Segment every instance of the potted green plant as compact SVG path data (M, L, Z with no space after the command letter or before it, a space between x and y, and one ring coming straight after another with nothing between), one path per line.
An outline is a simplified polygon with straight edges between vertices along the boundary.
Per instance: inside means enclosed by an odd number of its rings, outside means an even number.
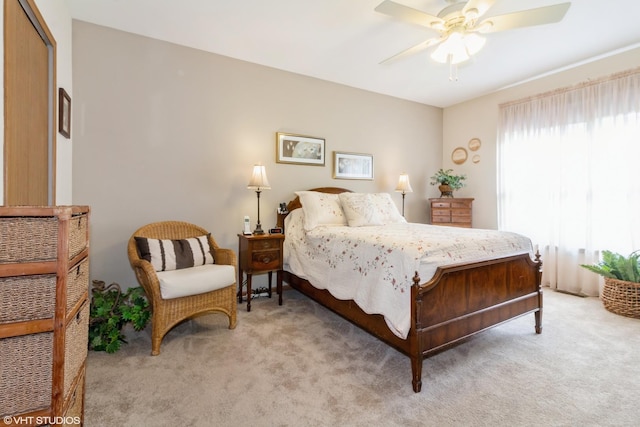
M464 174L460 175L453 174L453 170L449 169L445 170L441 168L430 178L431 180L430 185L439 185L439 189L441 193L441 197L453 197L453 191L457 190L463 187L466 184L462 181L466 180L466 176Z
M601 298L606 309L614 313L630 317L640 318L640 250L631 253L628 257L606 250L602 251L602 260L596 264L590 265L581 264L581 266L604 277L604 286Z
M90 307L89 334L89 349L97 351L105 351L110 354L120 350L121 343L127 343L122 329L130 322L135 330L139 331L145 328L151 316L151 309L142 287L129 288L125 292L121 291L120 286L116 283L106 286L104 281L93 280L92 297Z

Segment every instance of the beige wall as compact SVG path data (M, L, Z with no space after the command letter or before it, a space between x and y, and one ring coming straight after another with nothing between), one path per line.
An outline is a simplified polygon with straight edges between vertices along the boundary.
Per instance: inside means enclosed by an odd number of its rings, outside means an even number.
M210 230L222 246L237 249L237 233L241 231L243 215L250 215L253 224L256 218L256 194L246 188L253 163L265 163L272 189L263 192L261 199L261 222L267 229L275 224L277 203L291 200L294 191L322 186L337 186L359 191L390 192L400 208L401 195L393 192L400 172L409 172L414 192L406 197L406 216L410 221L427 222L426 199L438 193L428 182L428 178L440 165L442 157L442 109L364 91L78 21L73 21L74 128L73 165L73 202L92 206L92 278L118 283L127 288L136 284L126 257L126 243L133 230L146 223L170 219L183 220L199 224ZM326 138L327 161L324 167L281 164L275 163L275 135L277 131L296 133ZM332 155L333 150L374 154L375 181L332 180Z
M467 186L456 193L457 197L474 197L474 227L487 228L497 228L496 163L496 145L499 104L568 86L584 81L640 66L640 47L625 52L579 66L506 89L463 103L444 109L443 120L443 167L452 168L459 173L465 173L468 177ZM451 153L458 146L467 147L468 141L473 137L481 138L482 147L476 152L481 158L480 162L475 164L468 160L463 165L455 165L451 160ZM544 165L540 165L541 172L544 172Z

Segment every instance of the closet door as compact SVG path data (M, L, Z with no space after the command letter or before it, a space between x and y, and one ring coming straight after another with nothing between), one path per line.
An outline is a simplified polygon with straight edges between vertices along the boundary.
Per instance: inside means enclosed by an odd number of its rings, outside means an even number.
M33 0L5 0L4 22L5 82L4 195L4 205L55 205L54 195L55 135L55 42L38 11Z

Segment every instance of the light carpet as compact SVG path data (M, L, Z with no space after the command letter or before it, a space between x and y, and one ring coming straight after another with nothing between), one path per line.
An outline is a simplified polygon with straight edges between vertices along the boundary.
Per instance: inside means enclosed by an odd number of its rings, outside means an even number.
M640 426L640 321L607 312L597 298L581 298L544 289L543 334L534 334L534 315L524 316L482 333L446 351L424 360L422 392L412 392L410 359L294 290L285 292L284 306L277 305L277 298L255 298L249 314L244 304L238 308L238 327L234 330L227 329L227 317L220 314L205 315L181 324L164 338L159 356L151 357L150 331L126 331L129 342L117 354L89 353L86 380L85 426L501 426Z

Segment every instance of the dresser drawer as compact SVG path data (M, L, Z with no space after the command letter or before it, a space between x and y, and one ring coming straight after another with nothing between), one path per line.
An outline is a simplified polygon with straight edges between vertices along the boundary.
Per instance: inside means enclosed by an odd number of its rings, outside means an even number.
M469 223L469 225L472 221L471 215L452 215L451 217L451 221L449 222L456 223Z
M451 216L451 210L449 209L433 209L432 211L432 215L435 216L442 216L447 217Z
M53 332L48 332L0 339L0 383L2 389L0 393L0 416L19 414L46 409L50 406L51 401L53 346Z
M68 271L67 280L67 289L66 312L68 314L88 291L89 287L89 258L85 258L75 266Z
M433 208L444 208L449 209L451 206L450 202L432 202L431 207Z
M471 201L466 201L463 200L459 201L452 201L450 205L451 209L470 209L471 207Z
M451 218L449 215L443 216L439 216L435 215L437 216L432 216L432 224L450 223L451 222Z
M43 275L17 276L0 278L0 324L5 323L20 322L53 318L55 311L56 283L56 275L52 274L45 274Z
M63 426L78 426L83 418L84 402L85 371L83 369L79 374L77 382L75 383L75 387L69 395L65 397L65 403L64 422Z
M57 260L58 252L58 240L68 242L68 258L71 259L81 253L88 245L88 213L71 214L71 208L59 207L51 208L38 208L39 216L0 216L0 233L3 237L0 243L0 263L51 262ZM19 215L23 210L26 214L34 208L22 207L11 207L4 211ZM66 235L58 236L60 226L63 221L68 221ZM61 218L65 215L69 215L67 220Z
M85 365L87 355L88 343L88 329L90 306L89 301L85 300L84 306L80 309L76 315L67 320L67 325L65 333L65 347L64 370L64 395L66 396L71 389L73 381Z

